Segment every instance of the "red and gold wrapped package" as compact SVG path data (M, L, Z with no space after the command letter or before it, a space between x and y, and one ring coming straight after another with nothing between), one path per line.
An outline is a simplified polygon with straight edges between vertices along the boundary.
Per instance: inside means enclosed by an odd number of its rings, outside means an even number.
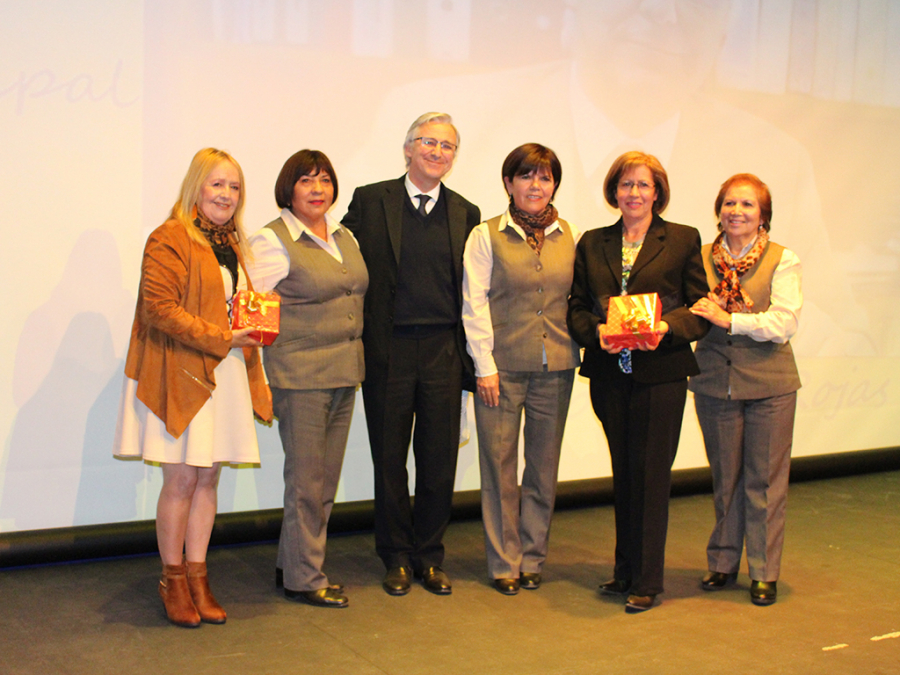
M232 308L232 329L238 329L252 327L258 330L251 333L251 337L260 340L262 344L267 346L272 344L279 333L280 319L280 296L273 291L265 294L241 289L234 297Z
M610 298L607 316L606 331L604 337L607 343L615 347L634 349L643 343L653 346L658 345L661 337L658 333L661 316L661 304L657 293L643 294L616 296Z

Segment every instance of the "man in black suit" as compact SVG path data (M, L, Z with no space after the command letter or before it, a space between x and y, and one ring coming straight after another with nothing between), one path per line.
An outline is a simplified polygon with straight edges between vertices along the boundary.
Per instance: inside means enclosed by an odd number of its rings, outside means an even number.
M467 235L481 220L478 208L441 184L441 179L451 170L460 140L449 114L425 113L410 126L403 148L408 169L404 177L356 188L343 223L357 238L371 279L364 305L365 380L362 387L375 479L375 524L376 550L387 570L382 587L391 595L408 594L412 575L421 578L425 589L438 594L451 594L451 582L441 568L444 554L442 539L449 521L457 461L462 387L465 380L473 375L461 320L462 255ZM416 463L415 501L411 506L406 466L414 419L413 451Z

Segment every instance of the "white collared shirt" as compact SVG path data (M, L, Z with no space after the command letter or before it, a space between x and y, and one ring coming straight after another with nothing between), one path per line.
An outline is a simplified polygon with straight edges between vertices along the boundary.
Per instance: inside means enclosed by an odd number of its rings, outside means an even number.
M476 377L484 377L495 374L498 370L493 356L494 334L488 295L490 291L493 265L493 253L489 227L486 221L474 228L467 240L464 253L463 302L462 316L467 340L467 350L475 363ZM526 237L524 230L513 221L508 211L501 216L499 231L509 228L517 232L525 241ZM545 229L545 236L561 229L558 219ZM569 222L569 227L576 246L582 233ZM546 364L546 351L542 356Z
M248 261L248 268L255 290L263 293L271 291L282 280L287 277L290 270L290 257L277 235L270 228L264 227L249 238L249 243L252 253L252 259ZM297 242L304 234L339 262L343 262L342 254L333 236L342 226L329 214L325 214L327 233L327 240L322 239L316 235L298 219L288 208L283 208L280 215L292 239Z
M425 209L426 213L430 213L434 207L440 195L441 187L440 181L437 186L428 192L424 192L415 186L407 173L404 180L405 186L411 202L416 211L419 207L419 201L416 197L421 194L431 197L426 204Z
M797 332L803 299L801 287L802 279L802 268L798 256L789 249L785 248L773 275L769 308L765 312L753 313L731 313L731 333L735 335L745 335L758 342L771 341L777 343L786 343ZM736 260L742 258L756 242L757 236L735 256L728 246L726 238L723 236L723 245Z

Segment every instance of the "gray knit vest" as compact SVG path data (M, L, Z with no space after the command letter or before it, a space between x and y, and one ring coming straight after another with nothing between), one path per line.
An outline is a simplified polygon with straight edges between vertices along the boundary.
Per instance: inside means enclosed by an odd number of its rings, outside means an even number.
M509 227L499 230L502 215L487 221L493 253L491 284L489 297L494 336L493 357L500 371L541 371L543 367L543 350L546 350L548 371L556 371L574 368L580 364L579 349L569 334L566 322L567 303L572 284L575 252L575 243L568 223L559 219L559 229L546 236L539 256L516 230Z
M800 381L790 342L781 344L770 341L760 342L744 335L729 335L726 329L713 325L708 335L697 343L695 354L701 373L690 378L689 389L694 392L721 399L760 399L789 393L800 389ZM783 247L770 241L756 265L740 279L741 285L753 301L752 313L765 312L769 307L772 279L782 256ZM712 244L702 246L702 256L710 289L714 288L721 280L712 261Z
M272 345L264 349L264 366L272 387L288 389L325 389L359 384L364 378L364 356L361 338L363 327L363 300L368 284L368 273L360 251L351 234L343 227L333 235L344 261L340 263L304 233L294 242L283 220L279 219L267 225L278 237L288 254L290 261L289 273L275 288L282 300L280 333Z

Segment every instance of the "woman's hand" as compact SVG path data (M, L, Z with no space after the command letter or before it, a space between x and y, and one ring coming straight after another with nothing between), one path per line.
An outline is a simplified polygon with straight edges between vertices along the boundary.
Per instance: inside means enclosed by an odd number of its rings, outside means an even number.
M660 321L658 330L656 331L657 339L651 342L642 341L637 344L635 348L641 351L655 351L669 329L669 324L665 321Z
M711 323L719 327L727 329L731 327L731 314L721 308L713 294L709 293L706 298L699 299L689 310L694 314L707 320Z
M250 326L242 329L236 330L232 332L231 348L253 347L257 347L261 345L260 341L250 336L250 333L259 330Z
M477 393L481 401L488 407L496 407L499 403L499 372L492 375L477 378Z
M606 329L607 331L606 324L598 324L598 336L601 348L605 351L611 354L617 354L621 352L623 348L610 345L605 339Z
M655 351L662 339L668 331L669 327L668 323L664 321L660 321L658 330L656 331L658 338L652 342L642 341L637 343L634 348L641 351ZM619 354L623 349L623 347L615 347L611 345L605 340L606 329L606 324L598 324L598 335L602 349L611 354Z

